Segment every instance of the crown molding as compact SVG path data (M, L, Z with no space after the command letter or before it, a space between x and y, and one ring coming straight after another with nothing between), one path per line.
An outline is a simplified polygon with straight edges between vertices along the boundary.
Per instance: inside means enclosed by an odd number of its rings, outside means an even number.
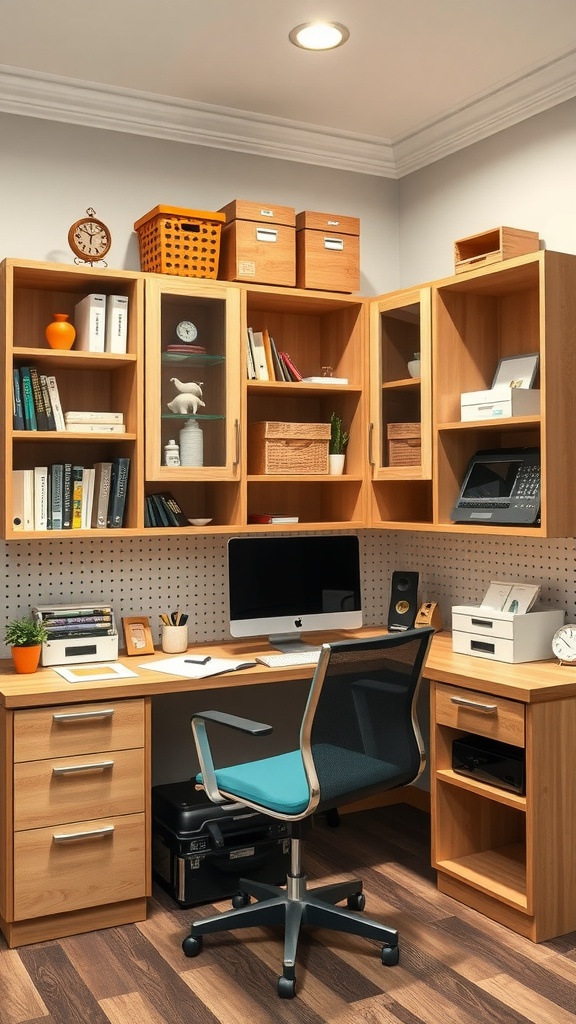
M0 65L0 111L20 115L215 148L388 178L399 178L576 96L576 49L517 79L452 110L441 117L392 140L324 128L232 109L96 84Z

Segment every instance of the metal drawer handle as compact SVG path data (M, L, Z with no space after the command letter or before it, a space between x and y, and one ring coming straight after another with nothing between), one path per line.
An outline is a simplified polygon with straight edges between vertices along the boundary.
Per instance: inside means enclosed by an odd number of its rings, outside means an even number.
M54 841L58 843L63 843L77 840L97 838L111 835L114 831L114 825L109 825L94 830L72 833L53 834Z
M484 704L463 698L457 697L451 697L450 699L452 703L482 712L486 714L493 714L497 712L498 705Z
M105 709L83 712L53 713L53 720L58 722L75 721L98 718L111 718L114 714L114 709Z
M112 768L114 765L114 760L108 760L99 762L84 764L69 766L57 766L53 767L53 775L65 775L78 772Z

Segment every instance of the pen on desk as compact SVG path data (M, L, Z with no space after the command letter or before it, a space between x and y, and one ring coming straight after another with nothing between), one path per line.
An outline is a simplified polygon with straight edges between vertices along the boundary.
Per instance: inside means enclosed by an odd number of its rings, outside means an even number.
M206 656L202 658L188 658L184 659L185 663L188 663L204 665L208 663L211 659L211 656Z

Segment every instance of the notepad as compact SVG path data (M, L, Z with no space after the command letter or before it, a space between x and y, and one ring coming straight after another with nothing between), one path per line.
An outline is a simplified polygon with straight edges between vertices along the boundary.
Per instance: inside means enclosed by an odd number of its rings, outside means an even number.
M140 665L140 668L166 673L170 675L180 675L188 678L201 679L215 675L234 671L245 668L253 667L257 664L255 660L239 660L224 658L212 658L204 664L194 663L189 659L202 657L201 653L196 654L188 653L186 654Z

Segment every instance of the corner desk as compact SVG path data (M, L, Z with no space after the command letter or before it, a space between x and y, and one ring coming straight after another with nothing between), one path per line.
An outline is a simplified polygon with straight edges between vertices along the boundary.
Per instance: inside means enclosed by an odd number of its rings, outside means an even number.
M166 657L160 651L148 657L119 658L140 675L111 681L69 683L48 667L29 675L17 675L8 661L0 662L0 927L10 947L145 919L151 884L151 707L154 696L182 692L209 692L217 689L306 679L313 675L313 665L273 669L261 665L198 681L136 667ZM440 890L536 942L576 929L576 669L547 662L513 665L452 653L450 633L438 633L433 639L424 675L430 681L432 856ZM526 795L522 796L452 772L451 749L453 739L468 732L505 741L525 750ZM197 649L219 657L248 658L265 650L265 642L242 641L199 645ZM331 636L308 634L310 641L374 636L386 631L376 627Z

